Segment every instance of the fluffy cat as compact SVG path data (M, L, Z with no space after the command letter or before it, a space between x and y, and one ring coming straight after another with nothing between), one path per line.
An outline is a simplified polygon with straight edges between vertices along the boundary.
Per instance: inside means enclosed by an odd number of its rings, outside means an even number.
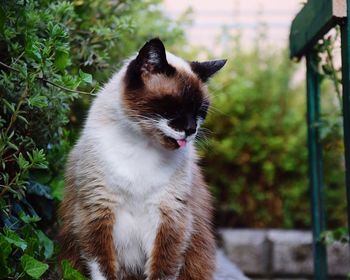
M209 97L205 82L216 72L224 66L226 60L220 60L204 62L187 62L166 51L162 42L157 38L147 42L135 57L130 59L99 93L93 103L80 138L71 152L67 163L65 192L60 211L61 220L60 241L62 245L61 259L68 259L74 267L93 280L140 279L154 280L159 279L196 279L201 280L212 279L215 266L215 243L211 228L211 198L197 164L197 157L193 142L201 124L205 119L209 104Z

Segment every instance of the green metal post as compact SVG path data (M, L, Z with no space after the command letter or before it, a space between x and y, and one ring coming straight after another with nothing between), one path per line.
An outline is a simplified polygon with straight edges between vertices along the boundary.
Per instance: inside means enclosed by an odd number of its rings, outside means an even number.
M344 136L345 158L346 187L347 191L347 211L349 234L350 239L350 88L349 90L350 82L350 72L349 74L350 66L350 20L348 20L350 15L350 0L347 0L347 18L344 24L341 25L341 38L342 60L342 70L343 92L343 122Z
M325 246L321 243L320 238L321 233L325 230L325 219L324 200L323 179L322 148L319 139L319 133L318 124L320 112L320 78L315 68L315 61L313 52L306 55L307 69L307 107L308 129L309 170L311 200L312 206L313 241L314 267L314 276L316 280L323 280L327 279L327 256Z

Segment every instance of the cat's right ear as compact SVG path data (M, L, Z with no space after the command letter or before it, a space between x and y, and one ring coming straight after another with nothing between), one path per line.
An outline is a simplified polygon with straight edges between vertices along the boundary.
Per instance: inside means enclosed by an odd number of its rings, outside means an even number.
M190 63L190 65L192 69L203 82L205 82L225 65L227 61L226 59L222 59L220 60L213 60L209 61L201 62L194 61Z
M169 75L175 72L175 68L168 64L166 57L166 53L164 45L159 38L154 38L147 42L140 50L136 58L136 62L142 73L147 73L154 74L159 73L163 73Z

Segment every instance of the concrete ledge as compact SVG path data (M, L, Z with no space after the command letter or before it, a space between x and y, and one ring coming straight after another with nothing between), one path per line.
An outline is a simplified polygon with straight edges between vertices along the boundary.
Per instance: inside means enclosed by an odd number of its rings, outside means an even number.
M268 245L266 237L266 231L262 230L220 230L220 234L222 238L223 244L223 248L226 254L230 260L237 264L238 267L246 273L253 274L266 274L268 271L268 260L265 255L268 250Z
M245 276L244 276L242 272L238 269L236 265L235 265L230 261L228 259L224 254L222 250L218 250L217 253L217 270L215 275L214 280L250 280Z
M313 271L312 237L311 233L303 231L270 230L272 231L267 231L267 238L271 243L271 270L272 274L289 274L312 275Z
M224 251L230 260L235 263L242 271L248 275L257 275L263 277L283 277L284 275L289 278L299 277L299 278L312 276L313 271L312 236L310 231L284 230L241 230L223 229L219 231L222 241L222 246ZM335 243L328 248L328 265L329 275L335 277L345 277L350 271L350 263L349 248L347 244Z

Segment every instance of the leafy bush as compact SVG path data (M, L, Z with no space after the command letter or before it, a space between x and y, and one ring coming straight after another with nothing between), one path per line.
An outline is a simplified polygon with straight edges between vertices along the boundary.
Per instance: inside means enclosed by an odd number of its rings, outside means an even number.
M318 54L318 71L322 79L321 98L321 117L318 124L320 128L320 140L323 146L324 168L325 174L324 179L326 187L326 207L327 213L326 217L331 228L341 227L334 232L342 231L346 224L346 198L345 175L345 167L343 131L342 93L342 85L341 68L337 68L335 65L334 53L340 41L340 30L337 26L335 32L319 41L315 48Z
M296 68L295 63L290 61L286 52L269 47L261 35L257 40L252 50L241 49L239 36L232 39L226 50L227 64L223 70L212 82L211 86L214 93L213 108L206 126L211 132L208 137L208 141L202 150L205 172L216 199L216 225L221 226L250 227L273 227L300 228L311 227L310 198L308 180L308 161L307 157L305 88L293 80ZM344 225L346 217L343 189L341 158L336 150L328 149L325 155L325 173L329 220L329 226ZM339 133L323 133L334 140L325 141L328 146L339 142ZM334 96L327 86L323 94ZM333 106L331 102L324 109L332 110ZM330 127L325 125L325 129Z
M55 206L62 194L62 171L66 155L74 140L75 132L69 123L74 123L74 117L83 118L81 109L69 110L73 101L82 100L81 104L89 103L89 96L120 63L123 59L154 34L165 37L169 43L182 38L181 30L176 23L171 22L160 12L158 0L142 1L127 0L121 1L85 0L67 1L31 0L25 1L16 0L12 1L1 1L0 12L0 94L1 103L0 126L1 131L0 150L0 248L0 278L31 279L39 279L48 274L49 265L55 266L54 256L56 251L54 242L48 237L55 234ZM63 263L63 278L68 279L79 279L77 275L67 263ZM115 61L115 65L110 65L110 61Z
M64 87L75 88L84 82L90 76L81 71L73 75L67 76L70 70L67 62L70 58L69 35L64 26L55 15L58 6L33 1L26 3L7 1L5 5L1 5L1 53L0 57L2 69L0 79L1 103L1 145L0 149L1 159L1 224L3 231L0 236L2 245L1 260L2 277L8 277L13 276L19 278L39 279L49 266L43 263L51 258L53 254L53 242L38 228L37 224L42 218L45 223L52 218L52 199L49 188L38 181L41 173L38 169L48 169L46 154L51 147L59 145L62 134L62 127L68 122L67 115L70 101L77 97L76 93L67 93L51 83L57 83ZM45 212L39 214L40 206L44 202L48 202L42 208ZM33 201L40 201L37 206ZM61 60L64 55L67 61Z

